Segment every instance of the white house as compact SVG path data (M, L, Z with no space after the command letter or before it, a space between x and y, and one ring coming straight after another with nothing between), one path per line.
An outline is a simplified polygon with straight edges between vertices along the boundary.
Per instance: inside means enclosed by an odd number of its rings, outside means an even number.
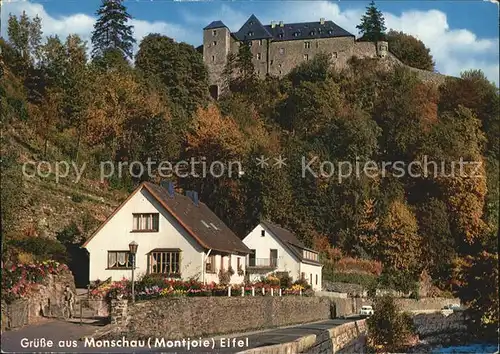
M128 245L134 240L138 245L136 260L136 277L148 273L164 274L165 276L185 279L196 278L204 282L219 282L219 270L226 271L231 267L235 273L230 278L230 283L243 283L244 277L246 256L250 251L245 245L205 204L199 201L196 192L190 191L187 196L175 192L171 183L160 186L145 181L120 205L83 245L89 252L89 281L112 279L117 280L131 277L131 260Z
M312 286L313 290L321 290L322 284L322 266L319 260L318 252L306 247L292 232L270 222L266 221L262 221L243 239L243 243L251 250L247 260L247 272L251 281L255 281L266 275L271 273L288 272L291 277L296 280L302 277Z

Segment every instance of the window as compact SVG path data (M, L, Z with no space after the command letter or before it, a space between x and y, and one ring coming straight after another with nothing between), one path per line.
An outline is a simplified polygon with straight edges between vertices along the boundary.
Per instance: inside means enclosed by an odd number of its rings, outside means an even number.
M252 41L248 41L248 45L251 47L253 43Z
M309 284L312 285L313 283L313 278L311 273L310 276L310 280Z
M316 41L316 48L319 48L319 41Z
M215 46L217 45L217 41L213 41L212 45Z
M283 33L280 33L279 36L279 38L283 38Z
M283 66L280 64L278 64L278 67L281 68Z
M159 213L149 213L147 214L133 214L133 231L152 232L158 232L159 226Z
M166 274L172 276L176 276L180 275L180 251L154 251L150 253L150 265L149 272L155 274Z
M273 65L273 60L270 60L270 65Z
M337 52L333 52L331 55L332 60L333 59L337 58L338 55Z
M318 285L318 274L316 274L315 277L315 284Z
M285 52L284 48L279 48L279 54L284 54Z
M128 251L108 251L108 269L128 269L132 268L132 260L130 256L130 252Z
M261 230L261 237L264 237L265 235L265 230Z
M212 59L212 62L215 62L215 56L213 55L211 59Z
M215 36L217 35L217 30L212 30L212 35Z
M205 269L207 273L216 273L215 264L215 257L214 255L209 255L206 261L205 268Z
M258 41L260 42L258 42L260 46L263 44L262 38L261 40Z
M306 49L310 49L311 47L311 42L304 42L304 48Z
M279 72L279 75L283 74L282 73L281 69Z
M305 61L309 60L309 58L308 54L304 54L304 60L307 60Z
M237 271L241 269L242 269L241 261L241 257L237 257Z
M251 31L249 32L248 33L249 38L250 37L253 36L253 32Z
M220 260L221 260L220 263L220 270L224 271L225 267L224 269L224 256L221 255Z
M257 60L261 60L261 53L257 53L256 56L256 58Z

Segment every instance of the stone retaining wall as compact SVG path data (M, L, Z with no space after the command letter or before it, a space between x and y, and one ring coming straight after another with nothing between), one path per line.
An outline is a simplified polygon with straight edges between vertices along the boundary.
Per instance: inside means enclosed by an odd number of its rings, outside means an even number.
M414 312L440 311L445 305L454 304L460 304L460 300L456 298L425 298L420 300L408 299L394 299L403 311ZM332 301L332 317L342 317L355 314L359 314L361 307L365 305L374 305L371 300L363 298L340 298L335 295L331 296L326 292L320 292L321 296L326 296Z
M25 299L16 300L9 304L2 303L2 318L6 318L6 323L2 322L2 331L21 327L25 325L35 323L43 317L62 317L62 312L64 300L64 291L67 284L71 287L74 293L76 293L72 272L68 271L55 275L49 274L43 283L35 285L32 293Z
M295 341L276 345L250 349L239 353L240 354L267 354L296 353L319 354L346 353L363 353L366 345L367 329L365 320L359 320L333 327L325 331L319 335L309 335L302 337Z
M234 333L306 323L330 319L330 302L328 298L320 297L289 296L283 297L174 297L138 302L134 304L127 304L126 300L115 300L111 307L111 322L116 324L123 323L123 330L128 332L127 337L139 338L152 337L162 337L172 339Z

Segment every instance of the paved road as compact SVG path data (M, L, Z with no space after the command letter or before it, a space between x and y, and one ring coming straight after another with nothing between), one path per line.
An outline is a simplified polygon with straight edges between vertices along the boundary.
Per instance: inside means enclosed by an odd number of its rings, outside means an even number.
M350 318L348 319L336 319L301 325L263 331L232 335L223 337L215 337L202 340L195 338L187 343L188 337L185 343L170 341L161 342L161 338L153 339L149 342L139 343L135 347L132 343L117 343L116 347L100 346L98 342L92 343L79 340L81 338L92 333L98 328L94 325L85 324L80 326L78 322L74 323L56 320L52 320L36 325L28 326L18 330L9 331L2 334L2 352L77 352L98 353L102 352L127 353L145 353L149 352L180 353L192 352L201 353L235 353L246 349L266 346L293 341L303 336L311 334L318 334L327 329L359 318ZM198 348L192 347L198 343ZM50 340L52 345L48 347Z

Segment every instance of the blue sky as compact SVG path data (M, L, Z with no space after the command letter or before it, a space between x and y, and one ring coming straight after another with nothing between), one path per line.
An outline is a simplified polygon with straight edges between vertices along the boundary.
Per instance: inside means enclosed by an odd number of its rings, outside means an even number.
M430 48L439 72L451 75L459 75L461 71L469 69L482 69L491 81L499 82L499 36L498 5L490 1L432 1L378 1L377 5L384 14L387 27L406 32L419 38ZM215 1L205 2L132 0L124 2L132 16L135 29L135 36L139 40L145 35L152 32L161 33L196 46L201 44L202 28L213 20L222 20L231 30L236 31L253 12L264 23L268 23L272 20L290 22L315 21L322 17L333 21L353 34L357 34L355 27L364 11L369 1ZM59 0L33 1L5 0L2 10L2 36L6 35L6 20L9 13L19 14L24 10L31 16L37 14L42 17L44 34L48 35L57 34L64 37L71 33L77 33L85 39L89 40L95 18L95 12L100 4L100 0L69 1Z

